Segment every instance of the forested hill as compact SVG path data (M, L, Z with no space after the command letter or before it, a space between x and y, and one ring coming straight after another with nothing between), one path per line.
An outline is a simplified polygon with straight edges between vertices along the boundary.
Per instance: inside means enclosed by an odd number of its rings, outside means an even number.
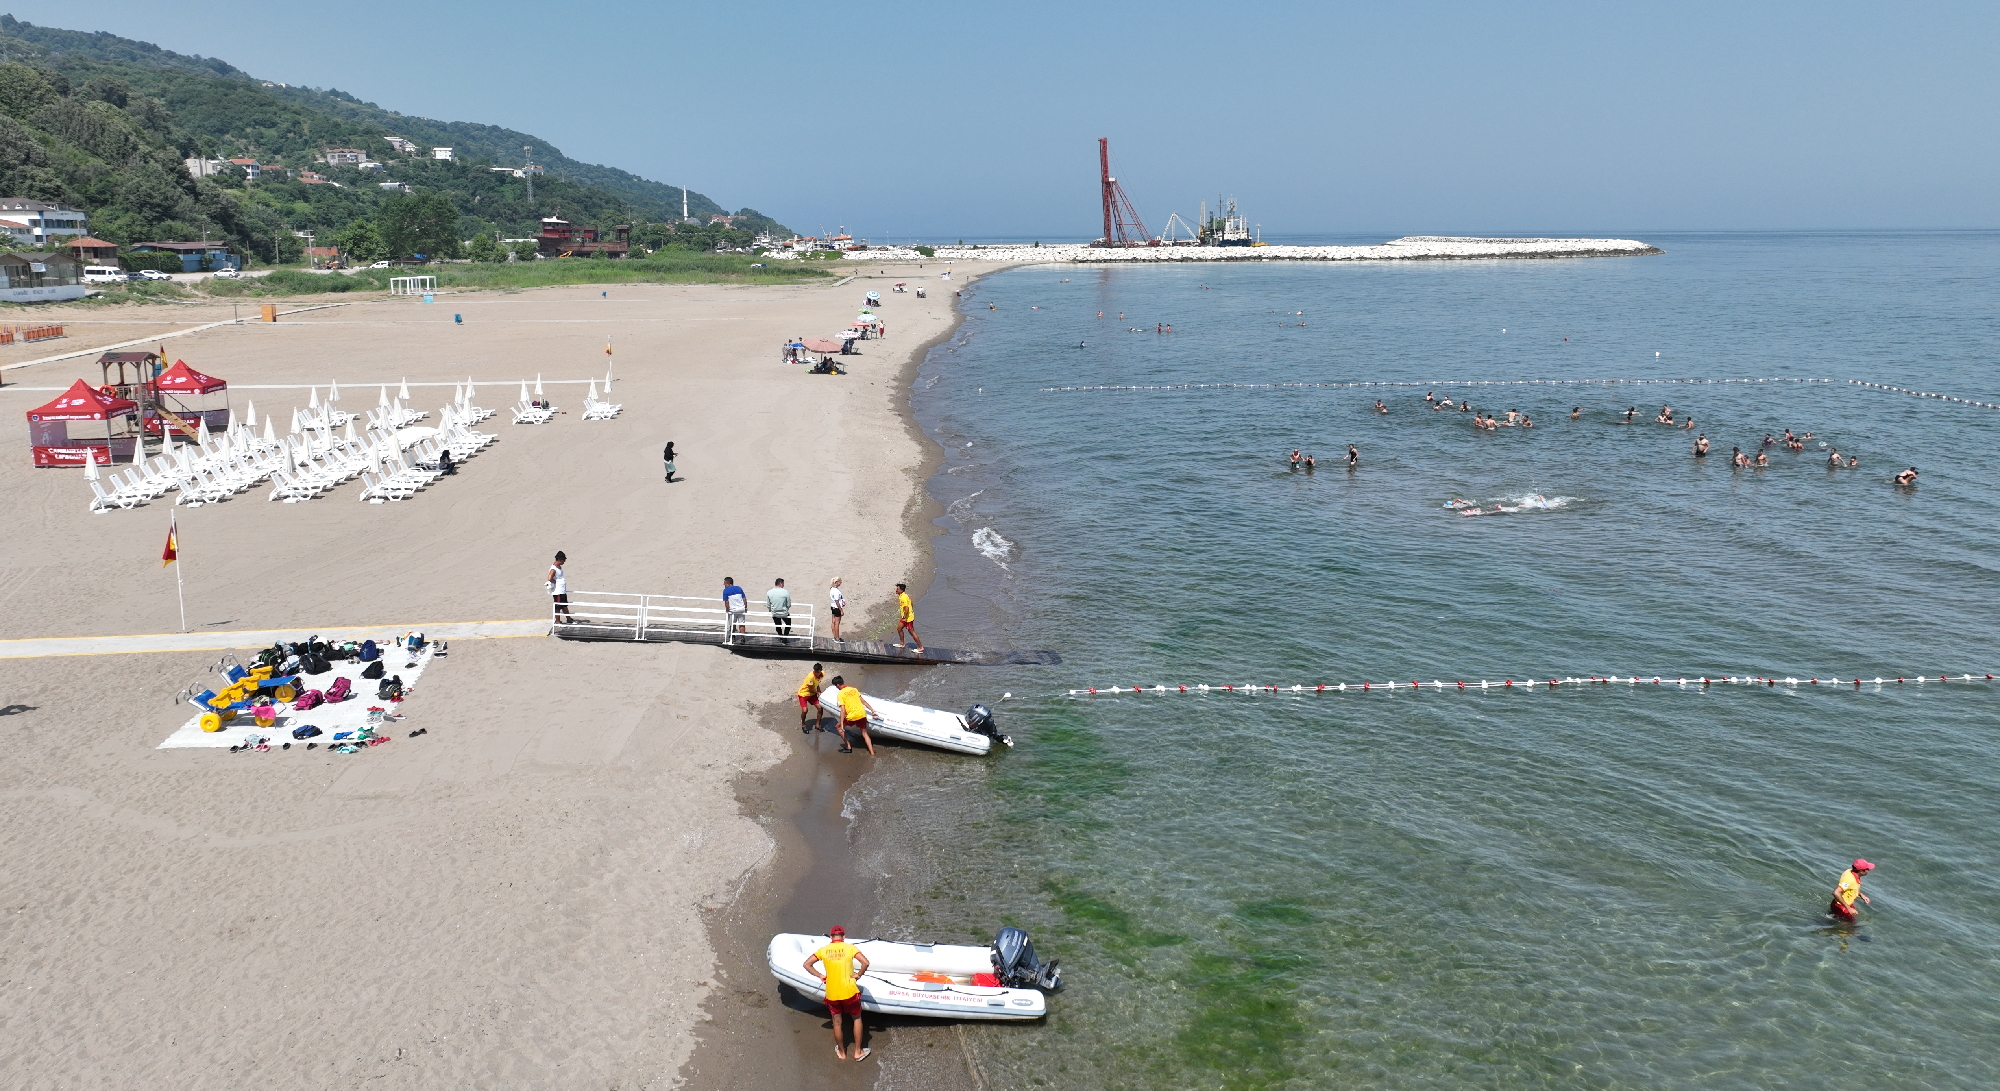
M389 111L340 91L284 86L258 79L219 59L185 55L115 35L38 27L5 14L0 25L0 196L23 196L78 205L93 213L92 232L119 242L220 233L266 261L286 249L293 230L316 230L324 237L372 214L389 195L379 182L406 182L418 195L443 195L457 208L461 236L530 237L539 217L556 212L579 223L676 222L682 213L682 190L607 166L577 162L535 135L473 122L446 122ZM244 158L320 174L340 185L311 185L272 173L250 185L234 171L212 179L189 178L182 160ZM360 148L387 170L373 173L317 162L327 148ZM540 168L530 206L525 181L488 167L521 168L526 144ZM699 192L687 192L688 212L700 219L729 211ZM751 209L740 209L736 227L785 233L786 229ZM453 146L456 161L433 161L432 146ZM392 135L416 145L415 153L399 152L387 142Z

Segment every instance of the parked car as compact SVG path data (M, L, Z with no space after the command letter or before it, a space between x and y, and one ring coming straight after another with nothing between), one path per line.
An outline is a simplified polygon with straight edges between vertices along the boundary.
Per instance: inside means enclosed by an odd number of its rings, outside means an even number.
M143 270L133 275L149 281L170 281L173 279L171 275L165 272L157 270Z
M388 261L384 260L375 262L368 267L372 269L387 269L392 268L392 263Z
M238 278L240 274L237 270L230 268L224 268L213 271L212 275L215 277L230 279Z
M98 284L123 283L126 279L125 270L116 266L86 265L83 270L82 281L86 284Z

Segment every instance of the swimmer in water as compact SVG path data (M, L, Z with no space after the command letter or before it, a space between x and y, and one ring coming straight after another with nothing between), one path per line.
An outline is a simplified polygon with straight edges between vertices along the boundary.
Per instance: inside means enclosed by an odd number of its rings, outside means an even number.
M1742 467L1747 461L1739 447L1732 447L1731 465L1733 469Z
M1301 463L1301 451L1295 448L1291 453L1289 459L1290 468L1294 470L1298 469Z
M1858 457L1850 457L1846 463L1846 468L1858 468Z
M1460 403L1459 410L1461 412L1468 412L1473 410L1468 400Z
M1917 483L1918 475L1918 469L1912 466L1905 471L1899 473L1892 479L1894 484L1901 486L1913 486Z
M1524 413L1521 418L1521 427L1529 429L1533 428L1534 424L1530 418Z
M1506 415L1507 417L1506 425L1513 426L1517 424L1521 415L1518 410L1508 410Z
M1441 400L1438 404L1438 408L1449 409L1453 407L1454 403L1448 397Z
M1628 424L1632 423L1636 412L1636 407L1629 407L1625 414L1625 419L1623 423Z
M1312 473L1316 465L1316 461L1313 456L1307 455L1304 460L1304 467L1308 473Z
M1701 434L1698 438L1693 447L1693 455L1697 458L1704 458L1709 454L1710 444L1705 435Z
M1754 465L1758 468L1766 468L1770 465L1768 455L1766 451L1760 450L1756 457Z
M1783 438L1783 442L1788 446L1794 442L1796 438L1790 429L1786 429Z
M1670 406L1663 405L1662 411L1655 419L1655 423L1673 424L1672 411Z
M1358 467L1359 455L1357 447L1351 444L1348 447L1347 464L1350 469L1354 469Z
M1381 400L1376 400L1374 407L1375 411L1380 414L1388 414L1388 409Z
M1426 393L1425 400L1428 404L1435 405L1436 401L1435 391Z
M1568 419L1575 420L1580 419L1581 411L1581 406L1573 407L1573 409Z
M1826 466L1830 469L1837 469L1841 467L1842 463L1842 459L1840 454L1837 449L1832 449L1829 454Z
M1775 442L1770 434L1766 434L1759 448L1767 448L1773 445Z

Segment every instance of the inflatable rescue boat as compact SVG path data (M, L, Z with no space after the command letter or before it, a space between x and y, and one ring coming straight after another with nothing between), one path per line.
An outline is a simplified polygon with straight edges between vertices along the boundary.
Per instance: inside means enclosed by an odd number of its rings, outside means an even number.
M1013 745L1009 737L998 732L991 712L983 705L975 704L963 715L862 695L870 712L870 735L932 746L961 753L986 755L996 741L1009 747ZM820 705L838 721L843 716L837 691L830 687L820 695Z
M858 980L864 1010L901 1015L968 1020L1021 1021L1041 1018L1046 1012L1046 994L1062 988L1057 962L1039 963L1027 934L1016 927L1002 928L992 945L978 946L903 942L874 939L851 941L869 961L869 969ZM831 941L826 935L777 934L769 943L766 960L776 979L821 1002L825 997L825 983L803 967L808 957Z

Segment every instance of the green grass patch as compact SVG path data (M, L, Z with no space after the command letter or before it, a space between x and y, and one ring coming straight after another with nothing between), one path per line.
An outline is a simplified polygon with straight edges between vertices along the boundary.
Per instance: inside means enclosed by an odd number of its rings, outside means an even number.
M729 283L770 285L822 281L832 274L794 261L761 262L750 255L663 251L641 259L560 259L533 262L462 264L386 269L363 269L344 274L316 274L282 267L260 277L204 280L203 288L210 296L246 296L303 295L389 290L392 277L435 275L440 290L516 289L581 284L660 283L678 284Z

